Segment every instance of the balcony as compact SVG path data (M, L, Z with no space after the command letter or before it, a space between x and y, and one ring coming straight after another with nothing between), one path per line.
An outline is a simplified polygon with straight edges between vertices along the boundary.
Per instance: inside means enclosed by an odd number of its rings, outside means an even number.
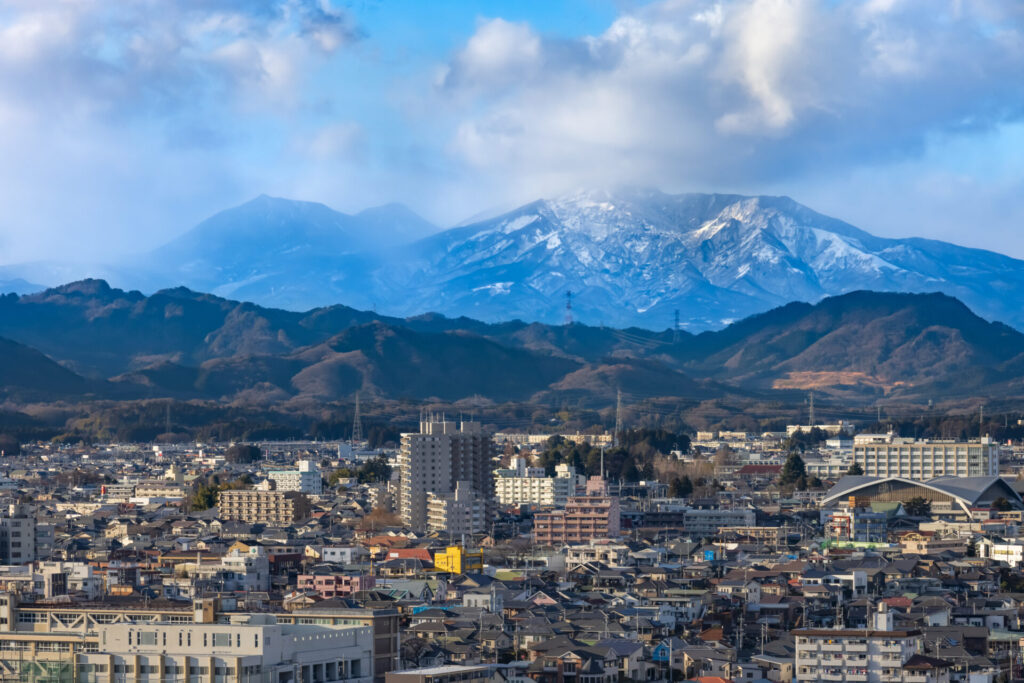
M846 646L846 652L859 653L865 653L868 651L868 647L866 643L847 643Z
M801 655L797 660L797 666L818 666L821 661L818 657L814 656L807 656Z
M844 644L838 643L840 644L832 643L834 644L823 643L820 648L822 652L844 652L847 646Z

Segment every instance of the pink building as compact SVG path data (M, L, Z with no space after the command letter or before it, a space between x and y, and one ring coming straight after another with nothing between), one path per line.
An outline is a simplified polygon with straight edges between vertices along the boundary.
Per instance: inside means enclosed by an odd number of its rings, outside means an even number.
M297 590L314 590L323 598L347 597L359 591L372 589L375 585L375 578L369 575L336 573L321 573L315 572L311 574L299 575L297 581Z

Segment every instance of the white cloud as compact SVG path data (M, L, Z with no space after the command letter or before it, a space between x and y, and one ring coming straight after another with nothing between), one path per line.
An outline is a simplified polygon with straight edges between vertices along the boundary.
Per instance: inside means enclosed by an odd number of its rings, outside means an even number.
M620 17L602 34L571 41L540 38L527 26L493 20L483 23L451 61L440 94L453 104L458 120L449 150L479 171L513 178L544 195L559 190L551 184L646 183L672 188L751 185L919 155L929 134L959 130L986 130L1024 114L1023 15L997 2L958 3L951 0L876 0L872 2L809 0L671 0L648 5Z

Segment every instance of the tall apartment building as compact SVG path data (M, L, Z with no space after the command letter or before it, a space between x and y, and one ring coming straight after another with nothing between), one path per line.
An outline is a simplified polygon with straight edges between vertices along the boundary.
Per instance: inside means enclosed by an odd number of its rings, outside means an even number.
M547 546L584 543L596 538L614 538L620 535L620 507L618 497L608 496L606 483L599 477L592 477L587 482L586 495L569 497L564 510L556 510L537 513L534 518L534 540L538 545Z
M567 464L558 464L554 477L547 477L543 468L527 467L525 458L512 458L511 467L507 469L500 469L495 472L495 489L498 502L503 505L514 505L529 504L548 507L564 507L570 497L575 495L581 476L576 474L575 468Z
M395 504L405 524L415 531L426 531L429 525L428 500L432 493L435 500L456 494L456 487L461 481L468 491L481 501L484 518L489 520L495 510L494 499L493 460L495 449L491 437L483 431L479 423L427 420L421 420L419 433L402 433L401 449L398 456L399 484Z
M322 479L318 466L311 460L301 460L296 463L297 469L281 470L273 470L268 473L267 477L275 483L276 490L285 492L294 491L310 495L322 495Z
M967 442L944 440L919 440L895 437L892 433L884 435L857 435L854 440L852 462L860 465L865 475L883 477L894 476L917 480L927 480L938 477L956 477L999 476L999 447L989 437Z
M949 683L951 663L918 654L922 644L922 632L916 629L895 630L892 614L883 602L872 616L872 629L802 629L793 631L796 645L795 676L797 683L849 682L854 683Z
M270 526L283 527L292 525L309 517L311 510L310 502L304 493L295 492L244 490L227 490L219 493L218 502L218 517L223 520L235 520L255 524L266 524Z

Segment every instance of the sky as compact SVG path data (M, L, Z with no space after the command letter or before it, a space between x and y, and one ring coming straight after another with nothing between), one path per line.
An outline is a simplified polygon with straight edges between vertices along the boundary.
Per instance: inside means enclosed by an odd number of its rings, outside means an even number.
M1018 0L533 0L267 0L0 0L0 263L46 260L87 261L120 258L162 244L215 212L262 194L318 201L347 212L399 200L439 225L449 226L477 213L586 188L645 185L669 192L704 191L783 194L879 235L932 237L1024 257L1024 7Z

